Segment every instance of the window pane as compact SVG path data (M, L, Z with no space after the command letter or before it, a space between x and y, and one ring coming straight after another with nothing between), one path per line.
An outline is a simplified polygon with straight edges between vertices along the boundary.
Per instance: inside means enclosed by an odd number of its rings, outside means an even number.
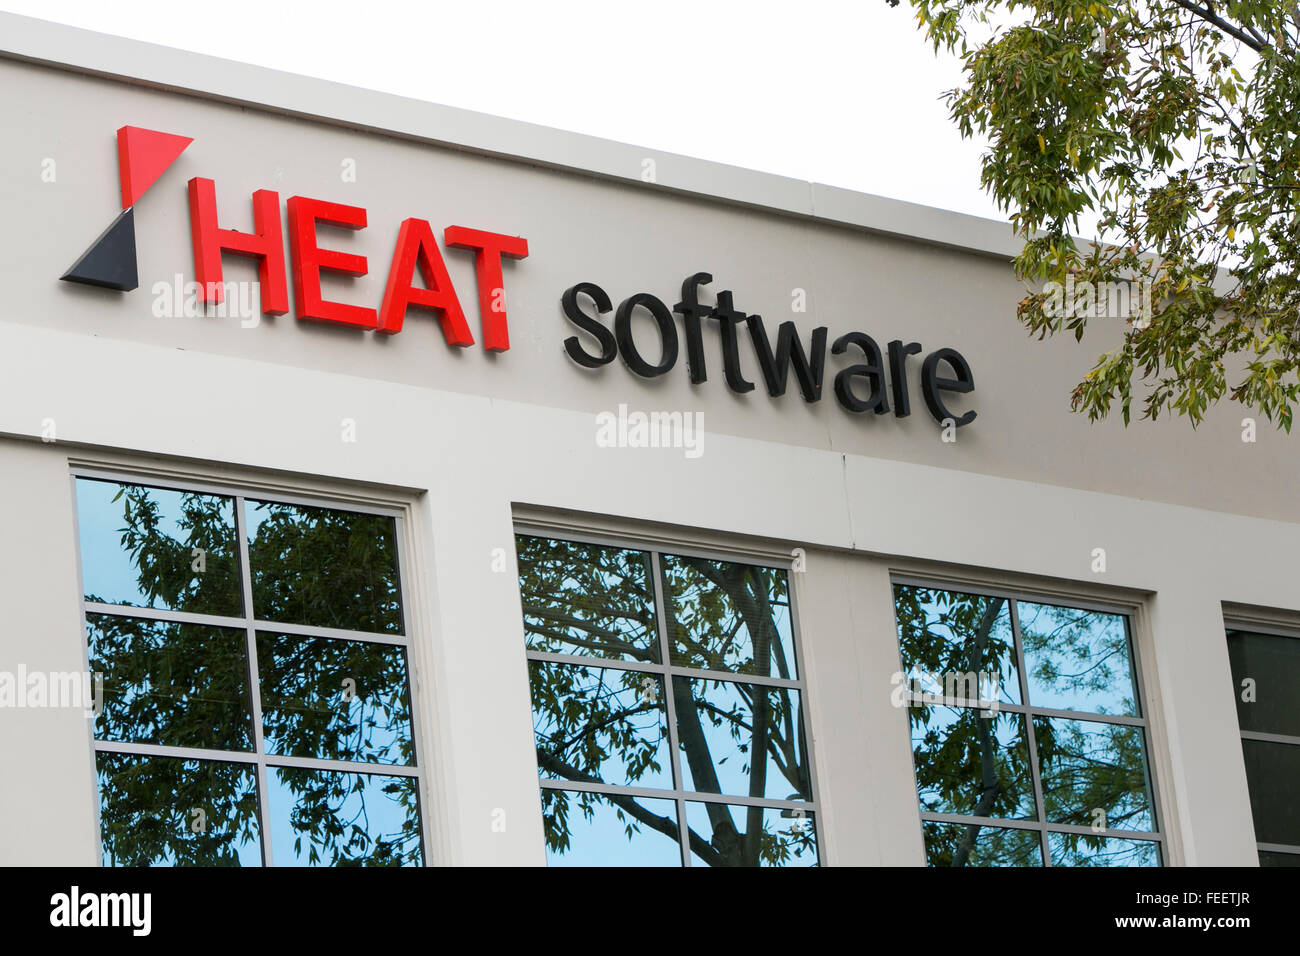
M265 747L270 754L410 765L414 760L405 650L400 647L348 640L258 633L257 646Z
M261 620L379 633L402 634L402 611L398 576L395 523L392 518L330 509L246 500L246 513L255 614Z
M1053 866L1086 867L1157 867L1161 865L1158 844L1154 841L1144 841L1108 838L1090 835L1049 833L1049 850Z
M1022 867L1043 865L1040 833L1036 830L991 827L976 823L962 824L926 822L923 826L928 865L938 867Z
M284 768L268 768L270 831L275 866L420 866L422 862L416 778Z
M1017 602L1029 693L1029 703L1034 707L1104 714L1135 716L1139 714L1125 617L1120 615L1040 604Z
M226 616L242 615L233 498L190 493L90 479L78 479L76 484L83 587L86 600L101 603L176 610Z
M1008 600L999 598L907 586L894 586L902 665L908 689L934 697L964 700L984 699L1019 704L1021 700Z
M172 623L112 615L86 614L90 670L103 676L103 710L95 724L96 739L224 750L251 750L253 746L245 631L236 629Z
M781 570L695 558L666 555L662 559L666 584L669 630L672 637L672 661L675 665L709 670L797 679L786 574Z
M927 812L1035 820L1036 814L1024 719L1020 714L965 708L935 706L909 708L914 759L921 809Z
M1110 829L1152 831L1155 824L1146 773L1146 757L1143 731L1139 727L1060 718L1034 717L1034 724L1046 817L1049 822Z
M1300 638L1228 631L1228 646L1240 727L1244 730L1300 737L1300 702L1295 694L1300 685ZM1243 700L1242 681L1253 680L1252 700Z
M256 776L254 765L100 752L96 754L103 863L109 866L261 866L261 853Z
M1261 867L1300 867L1300 852L1294 853L1286 853L1274 851L1260 851L1259 858Z
M530 682L539 773L544 777L640 786L672 788L672 780L662 678L634 671L529 661Z
M735 867L797 867L817 866L818 860L814 814L798 810L785 810L688 801L687 810L692 866Z
M736 682L673 677L673 684L678 736L685 790L776 799L811 800L810 777L802 730L799 692L793 689L768 687Z
M1300 746L1244 739L1242 743L1257 842L1300 846Z
M638 866L674 867L681 865L676 803L671 800L543 789L541 794L548 866L593 866L597 867Z
M532 651L656 663L660 661L651 558L645 552L521 535L516 538L527 649Z

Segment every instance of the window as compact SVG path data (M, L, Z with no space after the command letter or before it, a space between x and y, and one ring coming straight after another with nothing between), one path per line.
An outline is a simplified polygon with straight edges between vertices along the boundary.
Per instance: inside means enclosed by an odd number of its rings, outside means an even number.
M1259 858L1262 866L1300 867L1300 704L1295 693L1300 684L1300 636L1231 629L1226 632Z
M603 544L519 534L517 546L547 856L549 865L804 866L817 864L816 812L801 704L803 694L787 573L773 568Z
M179 490L82 475L75 480L89 671L103 677L102 704L93 724L102 858L105 865L421 865L424 855L395 517L211 491Z
M934 866L1159 866L1161 855L1138 678L1127 618L1124 614L899 583L893 588L903 669L895 682L897 704L907 706L927 862Z

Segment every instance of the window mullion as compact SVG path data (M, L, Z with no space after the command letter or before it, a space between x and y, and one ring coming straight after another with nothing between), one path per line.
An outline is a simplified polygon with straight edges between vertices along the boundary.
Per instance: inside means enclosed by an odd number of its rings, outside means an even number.
M665 699L664 705L667 719L674 790L681 792L686 789L682 772L675 707L675 698L671 668L671 641L668 624L666 583L660 551L652 551L651 556L655 593L655 608L659 635L661 674ZM684 799L677 799L675 803L678 819L680 851L683 866L689 866L689 843Z
M1041 850L1045 866L1051 866L1050 845L1046 827L1046 815L1032 712L1029 708L1028 684L1018 611L1018 602L1008 598L1016 667L1020 688L1021 702L1024 707L1023 716L1036 809L1036 815L1039 826Z
M260 691L260 680L257 653L255 618L244 497L238 494L235 498L236 531L239 550L240 574L244 608L250 700L252 709L254 751L256 757L259 810L261 818L261 833L264 866L274 866L271 836L271 821L269 805L269 772L266 764Z

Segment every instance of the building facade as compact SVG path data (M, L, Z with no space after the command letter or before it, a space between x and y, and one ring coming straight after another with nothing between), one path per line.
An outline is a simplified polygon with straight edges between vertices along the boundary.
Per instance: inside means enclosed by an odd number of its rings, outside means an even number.
M1289 437L1225 403L1195 432L1183 421L1091 423L1068 410L1069 389L1124 332L1125 317L1097 318L1088 340L1030 341L1016 321L1015 239L1006 225L4 15L0 17L0 269L0 603L0 863L13 864L273 863L796 865L1285 865L1300 861L1300 598L1295 587L1300 452Z

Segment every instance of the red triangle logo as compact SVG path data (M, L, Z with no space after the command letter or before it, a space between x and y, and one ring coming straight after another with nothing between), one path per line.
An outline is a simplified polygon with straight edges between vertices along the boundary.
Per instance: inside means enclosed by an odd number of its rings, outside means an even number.
M125 126L117 130L122 209L126 209L134 205L138 200L170 166L194 139L131 126Z

